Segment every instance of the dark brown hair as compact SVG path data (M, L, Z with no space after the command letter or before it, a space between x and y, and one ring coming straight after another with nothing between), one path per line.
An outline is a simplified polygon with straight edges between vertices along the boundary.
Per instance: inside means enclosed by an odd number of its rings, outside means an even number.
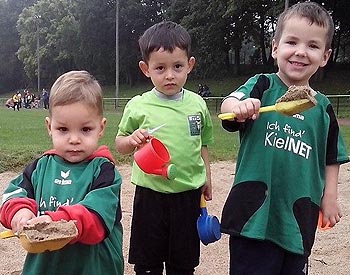
M191 44L191 39L189 33L180 25L176 23L169 21L165 21L156 24L147 29L144 33L139 40L139 45L142 56L143 61L147 63L149 60L149 56L153 51L157 51L162 47L165 51L169 51L171 52L177 47L182 50L186 51L188 57L190 56Z

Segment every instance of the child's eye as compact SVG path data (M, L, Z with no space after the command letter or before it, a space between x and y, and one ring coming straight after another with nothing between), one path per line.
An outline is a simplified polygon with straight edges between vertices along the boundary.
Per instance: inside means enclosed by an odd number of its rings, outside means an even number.
M295 45L297 43L294 41L287 41L286 43L291 45Z
M176 64L175 67L176 69L180 69L184 66L181 64Z
M319 46L315 44L311 44L310 47L310 48L314 49L318 49L319 47Z
M57 129L61 132L65 132L69 130L65 127L60 127Z
M82 131L85 132L90 132L91 130L91 128L89 127L86 127L82 128Z
M156 70L160 71L164 70L164 67L163 66L159 66L155 68L157 69Z

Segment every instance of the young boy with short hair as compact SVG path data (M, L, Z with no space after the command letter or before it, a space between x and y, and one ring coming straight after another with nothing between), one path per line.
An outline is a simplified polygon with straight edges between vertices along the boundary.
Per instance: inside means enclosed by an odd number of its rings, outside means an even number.
M326 10L314 2L297 3L280 15L272 45L272 56L277 61L278 73L256 75L223 100L221 111L235 114L237 118L221 122L227 131L240 131L241 144L237 162L234 183L223 209L221 224L222 232L230 234L230 274L250 274L269 275L286 274L295 275L308 273L308 260L314 241L320 210L323 215L323 226L328 224L332 227L340 220L341 214L337 201L337 190L339 165L349 161L333 108L325 95L312 90L313 95L317 101L317 106L293 116L285 116L275 112L258 114L260 106L274 105L277 99L281 97L291 85L310 86L309 80L318 69L326 65L331 53L331 45L334 29L332 19Z
M177 166L177 174L175 179L169 179L144 173L134 162L131 181L136 185L134 200L129 256L129 263L134 264L134 269L137 275L148 274L163 274L164 262L167 274L189 275L194 273L194 269L199 263L200 246L196 223L198 217L200 213L200 197L202 192L206 200L210 200L212 195L210 170L207 145L213 141L211 117L205 102L199 95L184 88L187 76L191 71L195 63L195 58L190 56L190 37L187 31L181 26L172 22L161 22L147 29L139 41L142 57L139 66L143 73L155 84L153 89L131 99L126 106L121 120L115 142L116 150L123 154L130 154L145 144L150 137L147 130L165 125L152 134L166 146L171 156L171 163Z
M123 274L122 233L120 199L121 177L115 167L112 155L106 146L98 146L98 142L105 129L106 120L103 116L102 93L99 83L87 71L70 71L60 76L52 86L49 101L49 115L45 120L48 133L52 140L53 149L48 151L27 166L21 174L11 181L2 198L3 203L0 210L0 221L6 228L10 228L15 232L21 231L24 225L63 220L74 221L78 231L78 236L62 249L38 254L28 253L23 268L22 274L92 274Z

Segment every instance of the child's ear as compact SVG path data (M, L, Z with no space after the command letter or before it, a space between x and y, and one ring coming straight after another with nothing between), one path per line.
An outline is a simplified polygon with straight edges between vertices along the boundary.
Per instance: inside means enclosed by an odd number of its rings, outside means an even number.
M105 129L106 123L106 118L102 118L100 125L100 128L99 137L102 137L103 134Z
M45 119L45 123L48 133L48 134L51 138L51 121L49 117L46 117Z
M320 67L324 67L327 63L331 55L332 49L329 49L324 52L323 60L321 62Z
M271 55L275 60L277 57L277 51L278 45L275 39L273 39L272 42L272 48Z
M190 73L192 70L195 64L195 59L192 55L192 58L191 56L188 62L189 68L187 73Z
M139 61L139 67L144 74L145 76L149 77L148 65L143 61Z

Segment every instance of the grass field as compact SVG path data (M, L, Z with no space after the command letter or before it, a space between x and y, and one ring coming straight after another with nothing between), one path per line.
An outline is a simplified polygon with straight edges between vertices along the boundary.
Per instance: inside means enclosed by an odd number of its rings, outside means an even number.
M48 114L46 110L39 109L27 110L22 109L19 113L9 109L0 107L0 172L10 170L17 171L23 168L24 165L51 147L51 143L46 131L44 124L44 119ZM220 101L213 100L207 102L213 117L215 143L209 149L211 161L226 160L232 160L236 158L239 144L237 133L228 133L221 128L221 124L219 120L216 116L218 105ZM118 163L124 163L132 161L130 156L122 156L116 153L114 149L114 140L123 107L123 105L115 110L112 101L111 106L106 108L105 115L107 119L107 126L104 137L101 140L101 144L105 144L109 147ZM219 96L226 95L233 90L246 81L249 76L240 76L242 77L205 80L194 80L190 79L186 84L186 88L197 92L198 83L207 84L210 88L214 96ZM327 91L326 95L343 94L347 94L350 89L348 79L348 70L342 71L330 71L325 81L321 82L314 81L311 86L320 91ZM136 94L139 94L151 88L151 83L142 83L132 87L121 85L118 97L129 98ZM339 98L333 98L331 100L336 109L338 117L343 118L350 118L350 102L349 97ZM116 96L115 87L103 87L104 98L112 98ZM341 129L348 149L350 149L350 127L343 127ZM0 95L4 99L12 94Z
M0 108L0 173L8 170L17 171L21 170L24 165L38 156L51 147L51 142L48 136L44 123L44 119L48 114L48 110L38 109L33 109L29 110L25 109L18 112L11 109ZM238 136L236 133L232 134L225 132L221 127L219 119L213 116L215 143L210 148L210 159L213 161L235 159L238 146ZM107 145L113 153L117 163L124 163L131 162L131 157L117 154L114 149L114 140L121 115L115 112L109 111L104 113L107 120L107 124L105 133L101 140L101 144Z
M17 171L21 170L25 164L29 162L51 147L51 143L44 125L44 120L49 111L41 109L23 110L15 112L11 109L0 108L0 173L8 170ZM239 142L237 133L228 133L221 128L221 123L217 117L213 115L214 133L215 143L209 147L210 159L213 162L221 160L234 160L237 156ZM105 133L101 140L101 144L107 145L110 149L118 163L126 163L131 162L131 157L117 154L114 149L114 140L121 115L118 113L109 111L104 113L107 120L107 124ZM341 130L348 149L350 149L350 127L342 126Z

